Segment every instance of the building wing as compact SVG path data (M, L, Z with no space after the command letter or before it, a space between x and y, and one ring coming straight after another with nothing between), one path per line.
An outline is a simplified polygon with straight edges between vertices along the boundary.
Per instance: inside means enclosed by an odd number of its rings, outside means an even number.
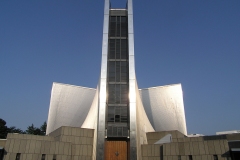
M71 85L58 83L53 83L51 94L50 104L48 118L47 125L47 129L46 133L47 135L58 128L62 126L81 127L84 121L85 120L90 108L93 101L94 96L96 92L96 89L89 88Z
M156 131L162 131L177 130L181 132L186 135L188 133L187 132L184 107L182 89L181 84L173 84L175 85L170 85L154 87L139 90L143 104L144 107L148 117L151 123L155 130Z

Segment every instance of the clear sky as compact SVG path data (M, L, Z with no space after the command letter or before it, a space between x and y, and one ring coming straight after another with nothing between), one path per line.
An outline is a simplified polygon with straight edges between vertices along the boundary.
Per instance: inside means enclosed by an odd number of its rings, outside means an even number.
M188 133L214 134L218 131L233 130L240 130L240 32L240 0L133 0L134 6L135 57L136 63L136 71L139 88L144 88L178 83L182 84ZM88 87L96 88L100 73L103 15L104 0L41 0L37 1L27 0L0 0L0 117L6 121L8 126L15 126L24 130L33 123L37 128L47 119L52 82L57 82ZM125 0L112 0L112 7L125 7Z

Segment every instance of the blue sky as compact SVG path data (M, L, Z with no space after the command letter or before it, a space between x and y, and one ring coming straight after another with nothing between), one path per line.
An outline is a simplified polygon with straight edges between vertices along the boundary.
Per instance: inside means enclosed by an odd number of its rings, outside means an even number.
M144 88L178 83L182 84L188 133L214 134L218 131L231 130L240 130L240 97L240 70L240 0L229 1L223 0L180 0L150 0L134 0L134 19L136 72L139 88ZM39 1L23 0L0 0L0 7L0 117L6 121L8 126L15 126L25 130L32 122L35 126L39 126L47 119L52 82L58 82L95 88L98 82L100 73L103 15L104 1L74 0L43 0ZM125 0L112 0L112 7L125 7Z

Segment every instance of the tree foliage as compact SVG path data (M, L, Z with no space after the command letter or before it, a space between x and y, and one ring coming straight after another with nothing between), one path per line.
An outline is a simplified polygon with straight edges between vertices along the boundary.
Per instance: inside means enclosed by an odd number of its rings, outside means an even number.
M41 125L40 129L44 136L46 133L47 124L46 121L42 124L44 125Z
M17 133L24 134L25 132L20 129L15 127L16 126L12 126L8 128L7 131L9 133Z
M6 139L8 133L15 133L26 134L41 135L45 135L46 133L47 124L46 121L39 127L41 128L36 127L32 124L33 125L28 126L26 131L22 131L21 129L14 127L16 126L7 127L6 124L7 124L6 121L0 118L0 139Z
M0 118L0 139L5 139L6 138L8 133L19 133L24 134L24 133L21 129L14 127L16 126L7 127L6 125L6 121L4 121L4 120Z
M46 131L46 127L47 125L45 121L44 123L40 128L34 127L33 123L31 126L28 126L26 132L25 130L26 134L41 135L45 135Z
M2 119L0 119L0 139L5 139L7 134L7 130L6 121L5 121Z

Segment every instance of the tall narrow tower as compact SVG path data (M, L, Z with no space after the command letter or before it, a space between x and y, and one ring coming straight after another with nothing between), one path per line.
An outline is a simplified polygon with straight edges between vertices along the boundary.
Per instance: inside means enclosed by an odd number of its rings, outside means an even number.
M137 84L135 73L134 50L134 40L133 19L132 0L127 0L126 8L122 9L114 9L110 7L110 0L105 0L103 33L101 70L99 83L96 90L88 88L72 86L54 83L52 91L49 112L47 134L52 132L62 126L69 126L94 129L93 148L92 160L142 160L141 149L141 144L148 144L146 134L148 132L174 130L178 130L186 135L186 126L181 84L155 87L139 90Z
M98 119L97 134L97 159L101 160L106 159L112 159L116 156L120 159L137 159L136 142L136 85L134 63L134 51L133 28L132 0L128 0L126 9L110 9L110 0L105 0L104 19L102 54L102 61L100 82L99 89Z

